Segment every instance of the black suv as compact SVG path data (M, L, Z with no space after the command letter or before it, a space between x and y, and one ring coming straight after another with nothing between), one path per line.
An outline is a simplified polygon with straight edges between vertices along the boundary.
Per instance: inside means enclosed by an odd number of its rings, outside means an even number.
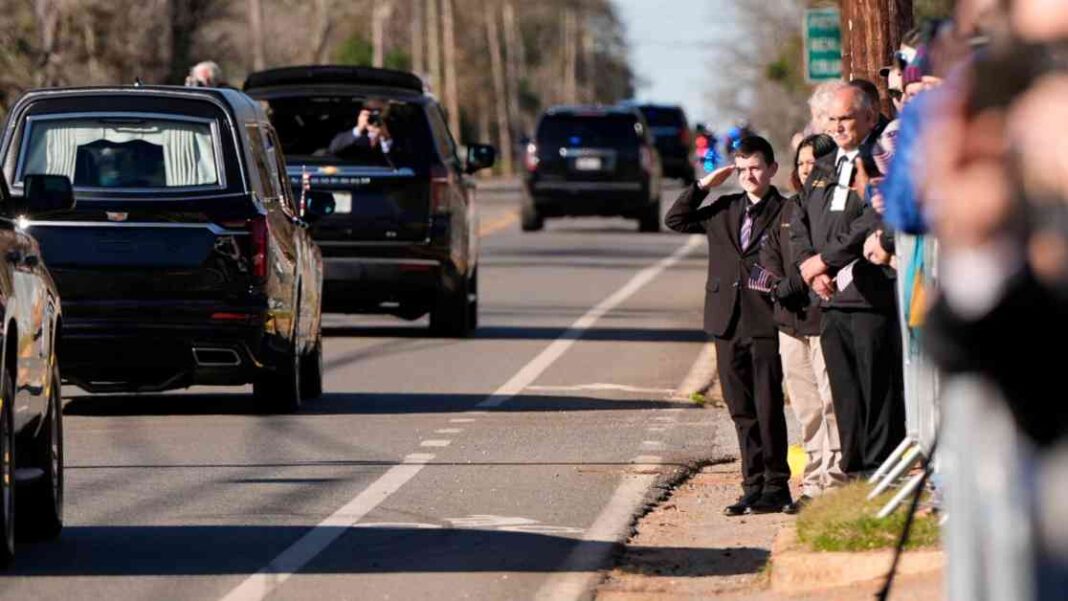
M223 89L128 86L122 87L53 89L28 92L13 106L0 147L0 163L16 194L22 192L31 173L70 177L78 204L71 210L27 222L27 231L36 237L63 299L65 318L62 340L65 379L89 391L157 391L199 384L230 385L253 383L255 396L264 408L283 411L295 410L303 398L318 396L322 387L320 305L322 269L320 253L308 234L308 221L331 210L332 198L312 195L301 204L292 192L275 132L258 103L237 90Z
M350 313L387 313L413 320L429 312L431 330L440 335L467 336L476 327L478 307L478 238L474 180L469 175L494 163L495 149L484 145L469 145L465 162L460 160L442 108L434 98L424 92L422 80L410 73L361 67L309 66L279 68L251 74L245 83L247 93L265 103L288 159L288 173L293 184L331 193L336 202L336 212L317 223L311 232L323 251L325 268L324 302L327 310Z
M667 105L645 104L633 104L643 115L651 130L661 159L664 177L681 179L687 185L693 183L695 176L695 167L691 160L693 141L687 118L681 107Z
M629 107L556 107L547 111L538 122L534 138L527 147L525 189L522 210L522 230L535 231L543 228L545 218L565 216L621 216L638 220L641 232L654 232L660 229L661 166L649 130L640 112Z

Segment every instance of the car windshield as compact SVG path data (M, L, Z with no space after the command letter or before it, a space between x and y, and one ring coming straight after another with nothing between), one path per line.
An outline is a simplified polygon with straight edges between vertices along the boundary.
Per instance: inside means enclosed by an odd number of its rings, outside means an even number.
M346 96L302 96L273 99L268 102L270 119L278 133L280 143L288 160L311 163L341 163L346 165L420 169L429 166L434 146L423 108L417 104ZM368 127L362 130L357 127L359 115L365 108L369 114Z
M642 126L634 116L619 114L598 116L572 115L558 115L548 116L543 119L537 133L537 140L540 145L551 147L601 146L608 147L630 146L638 144L641 138Z
M109 114L94 116L29 118L20 177L31 173L69 176L75 187L116 189L173 188L220 185L213 131L209 120L191 120L141 116L136 114Z

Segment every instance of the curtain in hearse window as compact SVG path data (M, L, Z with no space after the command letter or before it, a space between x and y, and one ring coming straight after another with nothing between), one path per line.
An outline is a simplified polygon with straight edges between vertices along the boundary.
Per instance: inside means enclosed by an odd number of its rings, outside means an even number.
M108 115L106 116L31 120L27 146L20 174L42 173L69 176L76 187L117 189L126 188L161 188L220 185L212 130L209 123L180 121L133 115Z

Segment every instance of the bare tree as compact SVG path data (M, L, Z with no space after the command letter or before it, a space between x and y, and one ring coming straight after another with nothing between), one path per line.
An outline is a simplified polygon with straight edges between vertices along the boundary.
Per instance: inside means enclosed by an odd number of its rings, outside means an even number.
M380 68L384 66L385 48L385 26L393 11L393 0L377 0L374 5L372 12L372 40L373 54L372 63L374 67Z
M577 99L576 49L577 43L577 29L576 12L573 6L567 4L562 14L562 64L563 72L561 97L563 102L574 103Z
M461 135L460 126L460 116L457 89L456 52L454 29L454 11L453 0L442 0L442 8L444 75L445 86L444 95L445 105L448 116L450 129L457 136Z
M424 54L426 37L424 31L424 0L411 0L411 6L412 16L410 20L410 50L412 71L418 75L425 76L426 72L426 63Z
M498 131L498 144L500 151L502 173L507 174L512 174L511 154L511 138L506 105L505 88L500 39L498 28L499 10L487 10L484 15L488 49L490 57L494 94L496 102L497 125ZM489 5L496 9L496 3Z
M429 63L429 70L431 81L431 88L434 94L440 94L442 86L441 53L439 41L441 31L438 7L439 0L426 0L426 8L427 59Z
M266 66L266 53L263 22L263 8L261 0L247 0L249 30L251 35L252 41L253 59L252 64L253 70L263 70Z
M57 44L57 37L60 18L60 9L58 0L34 0L34 9L40 46L39 51L37 85L42 86L56 85L60 83L60 79L58 71L60 60Z
M518 39L518 28L514 6L512 0L505 0L502 9L503 29L505 45L506 81L506 90L509 120L513 132L521 124L521 117L519 104L520 62L520 54L522 50L522 41Z

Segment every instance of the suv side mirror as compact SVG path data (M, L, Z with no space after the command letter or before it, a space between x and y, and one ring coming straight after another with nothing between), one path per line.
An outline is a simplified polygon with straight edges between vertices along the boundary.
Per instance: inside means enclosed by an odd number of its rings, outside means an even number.
M494 165L496 157L496 151L494 147L490 145L480 144L472 144L467 146L467 154L465 172L471 174Z
M336 207L335 201L332 194L329 192L313 190L306 191L304 213L303 218L310 223L327 216L334 214Z
M15 209L16 214L22 214L35 217L72 210L76 204L70 179L66 175L26 174L23 179L24 196L21 202L16 202Z

